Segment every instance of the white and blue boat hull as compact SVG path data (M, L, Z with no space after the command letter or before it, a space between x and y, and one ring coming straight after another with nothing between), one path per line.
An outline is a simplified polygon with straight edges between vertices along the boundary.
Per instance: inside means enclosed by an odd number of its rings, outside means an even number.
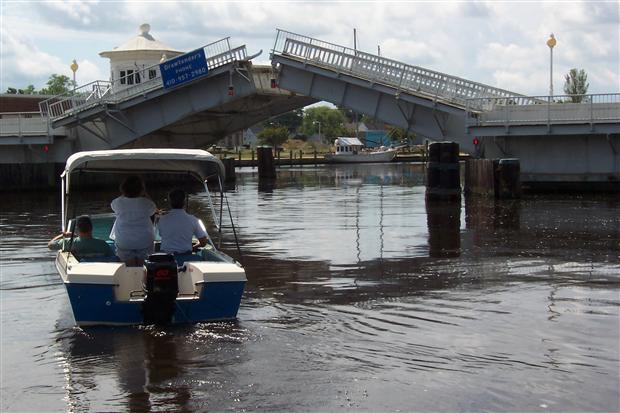
M144 270L140 267L127 267L122 263L80 263L70 254L60 252L56 261L57 267L66 288L76 324L81 326L98 325L132 325L145 323L142 310L145 296L142 284ZM175 307L172 319L173 324L228 320L232 320L236 318L246 281L245 272L238 264L229 262L191 262L184 265L179 273L179 294L175 301Z

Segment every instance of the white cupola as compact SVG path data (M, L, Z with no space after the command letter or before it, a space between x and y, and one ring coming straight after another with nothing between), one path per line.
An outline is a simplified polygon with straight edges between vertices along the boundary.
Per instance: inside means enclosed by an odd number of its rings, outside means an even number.
M150 25L145 23L140 26L138 35L112 50L100 52L99 55L110 59L110 80L114 89L123 89L149 80L159 76L159 68L157 65L163 61L178 56L185 52L173 49L167 45L153 38L150 33Z

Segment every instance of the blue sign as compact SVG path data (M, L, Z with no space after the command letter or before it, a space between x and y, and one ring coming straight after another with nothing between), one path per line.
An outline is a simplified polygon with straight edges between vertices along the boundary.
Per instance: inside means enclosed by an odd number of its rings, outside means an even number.
M159 65L164 88L172 88L191 81L208 73L208 69L204 50L203 48L190 52L164 62Z

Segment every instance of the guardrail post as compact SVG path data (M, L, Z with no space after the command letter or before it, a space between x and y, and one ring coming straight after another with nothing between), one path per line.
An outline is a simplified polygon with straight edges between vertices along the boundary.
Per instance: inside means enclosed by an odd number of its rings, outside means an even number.
M590 123L591 131L595 130L594 129L593 124L593 97L595 96L591 96L590 99Z

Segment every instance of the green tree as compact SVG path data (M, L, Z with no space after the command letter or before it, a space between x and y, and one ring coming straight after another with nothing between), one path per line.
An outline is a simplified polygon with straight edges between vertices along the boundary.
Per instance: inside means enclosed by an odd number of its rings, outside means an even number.
M36 94L38 93L35 88L32 84L23 89L18 89L11 87L7 88L6 93L9 94L24 94L29 95Z
M269 120L263 123L264 127L281 126L287 128L288 132L292 135L296 134L303 121L304 114L302 109L295 109L295 110L285 113Z
M345 117L342 111L324 106L319 106L317 107L307 108L304 112L304 119L301 127L301 131L304 135L309 136L319 133L319 122L320 124L320 132L322 140L330 140L338 136L342 136L344 132L344 127Z
M275 148L283 143L288 140L289 135L288 128L281 126L272 126L264 129L258 134L257 139L260 144L267 144L273 146L275 150Z
M75 82L65 75L52 74L48 80L46 88L41 89L40 94L51 95L56 95L65 94L69 92L77 86Z
M588 90L589 84L587 81L587 74L583 69L579 70L573 67L565 76L565 80L564 89L565 94L570 95L570 98L573 103L580 103Z

